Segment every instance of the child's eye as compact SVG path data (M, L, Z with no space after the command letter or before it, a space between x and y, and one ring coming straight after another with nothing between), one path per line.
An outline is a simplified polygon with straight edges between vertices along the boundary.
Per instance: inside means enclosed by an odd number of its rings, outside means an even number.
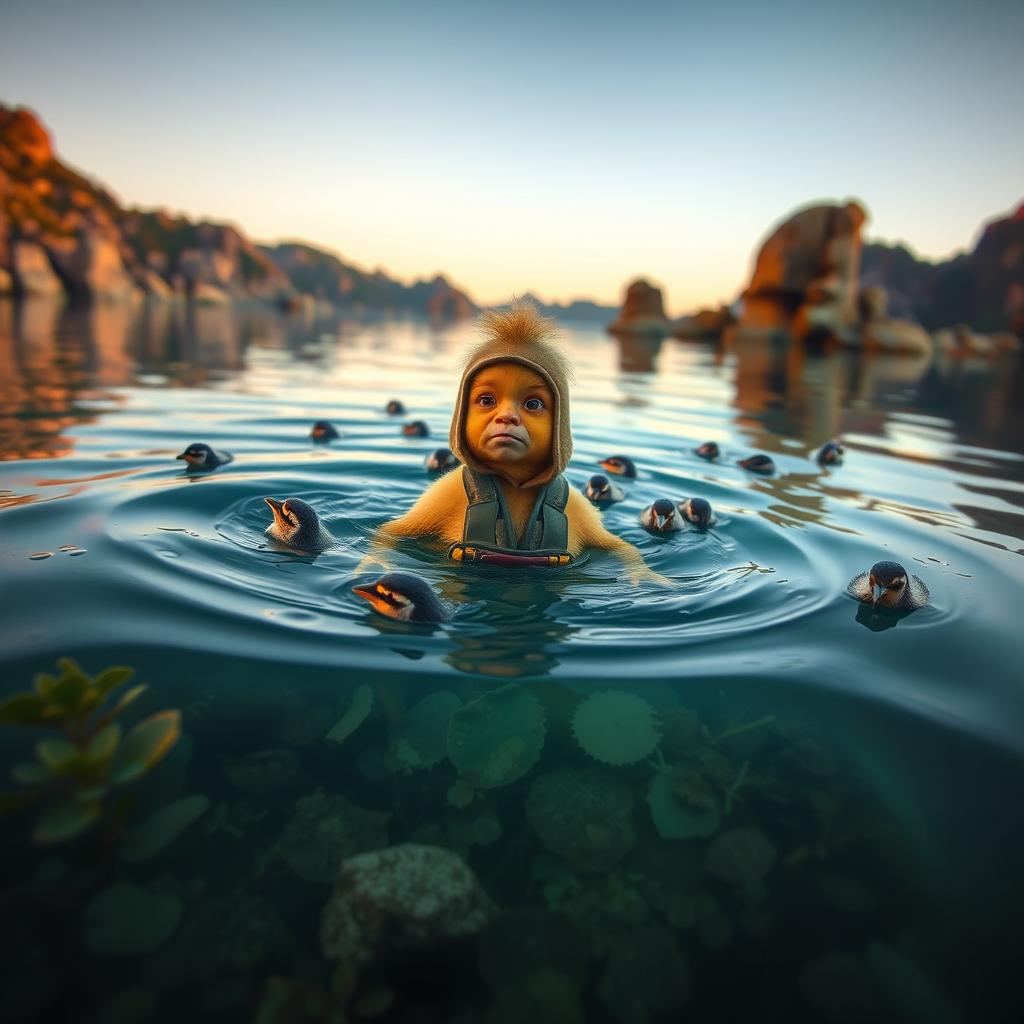
M529 411L540 411L545 407L542 399L535 397L530 397L524 403L524 408Z
M485 393L480 395L476 398L476 402L481 406L487 408L491 407L496 403L493 395Z

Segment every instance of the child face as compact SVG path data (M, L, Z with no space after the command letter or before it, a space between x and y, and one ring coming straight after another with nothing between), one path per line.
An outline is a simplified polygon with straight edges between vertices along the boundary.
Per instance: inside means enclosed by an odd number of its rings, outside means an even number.
M481 368L471 380L465 423L466 442L475 460L519 483L529 480L552 464L551 446L553 429L554 397L550 387L536 371L515 362L500 362Z

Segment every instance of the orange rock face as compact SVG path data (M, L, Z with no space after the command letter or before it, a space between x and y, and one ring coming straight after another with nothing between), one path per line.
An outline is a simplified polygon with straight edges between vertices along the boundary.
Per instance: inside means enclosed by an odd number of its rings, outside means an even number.
M671 326L665 314L662 293L660 289L641 278L634 281L628 286L622 308L617 318L608 328L609 333L639 333L658 332L668 334Z
M49 133L33 113L25 108L11 109L0 107L0 139L20 154L25 164L34 168L42 167L52 159L53 151Z
M759 250L751 281L744 294L744 314L741 320L741 327L790 329L799 334L819 330L835 334L856 324L861 229L867 218L864 207L851 200L844 205L814 206L796 213L775 230Z

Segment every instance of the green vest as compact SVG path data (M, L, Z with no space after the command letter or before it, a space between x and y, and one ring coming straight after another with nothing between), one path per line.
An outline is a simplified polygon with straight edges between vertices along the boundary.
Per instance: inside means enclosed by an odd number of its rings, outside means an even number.
M568 564L572 559L568 551L568 522L565 512L569 491L566 479L560 474L539 489L522 537L516 536L512 518L496 478L464 466L462 470L464 485L468 500L462 539L449 549L449 557L458 561L472 561L511 566L530 565L556 566Z

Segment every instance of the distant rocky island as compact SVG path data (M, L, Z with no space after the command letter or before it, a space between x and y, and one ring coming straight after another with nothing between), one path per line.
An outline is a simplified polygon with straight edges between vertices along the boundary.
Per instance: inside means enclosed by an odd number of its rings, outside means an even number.
M254 298L292 309L324 302L353 311L415 312L439 319L472 315L479 308L469 295L440 275L406 285L380 270L367 271L304 242L258 245L235 226L123 206L110 190L59 160L46 127L32 111L0 105L0 296L64 296L84 300L121 300L146 296L214 304ZM665 314L662 291L642 278L629 283L621 309L582 300L563 305L542 303L529 293L522 296L559 319L607 324L610 332L714 339L728 332L752 334L783 331L797 337L833 337L845 343L903 350L923 350L950 331L962 346L979 332L993 332L1001 348L1024 335L1024 207L987 225L973 251L939 263L920 260L905 248L863 243L860 235L868 213L861 202L813 205L792 214L770 233L758 252L754 273L734 303L672 320Z

